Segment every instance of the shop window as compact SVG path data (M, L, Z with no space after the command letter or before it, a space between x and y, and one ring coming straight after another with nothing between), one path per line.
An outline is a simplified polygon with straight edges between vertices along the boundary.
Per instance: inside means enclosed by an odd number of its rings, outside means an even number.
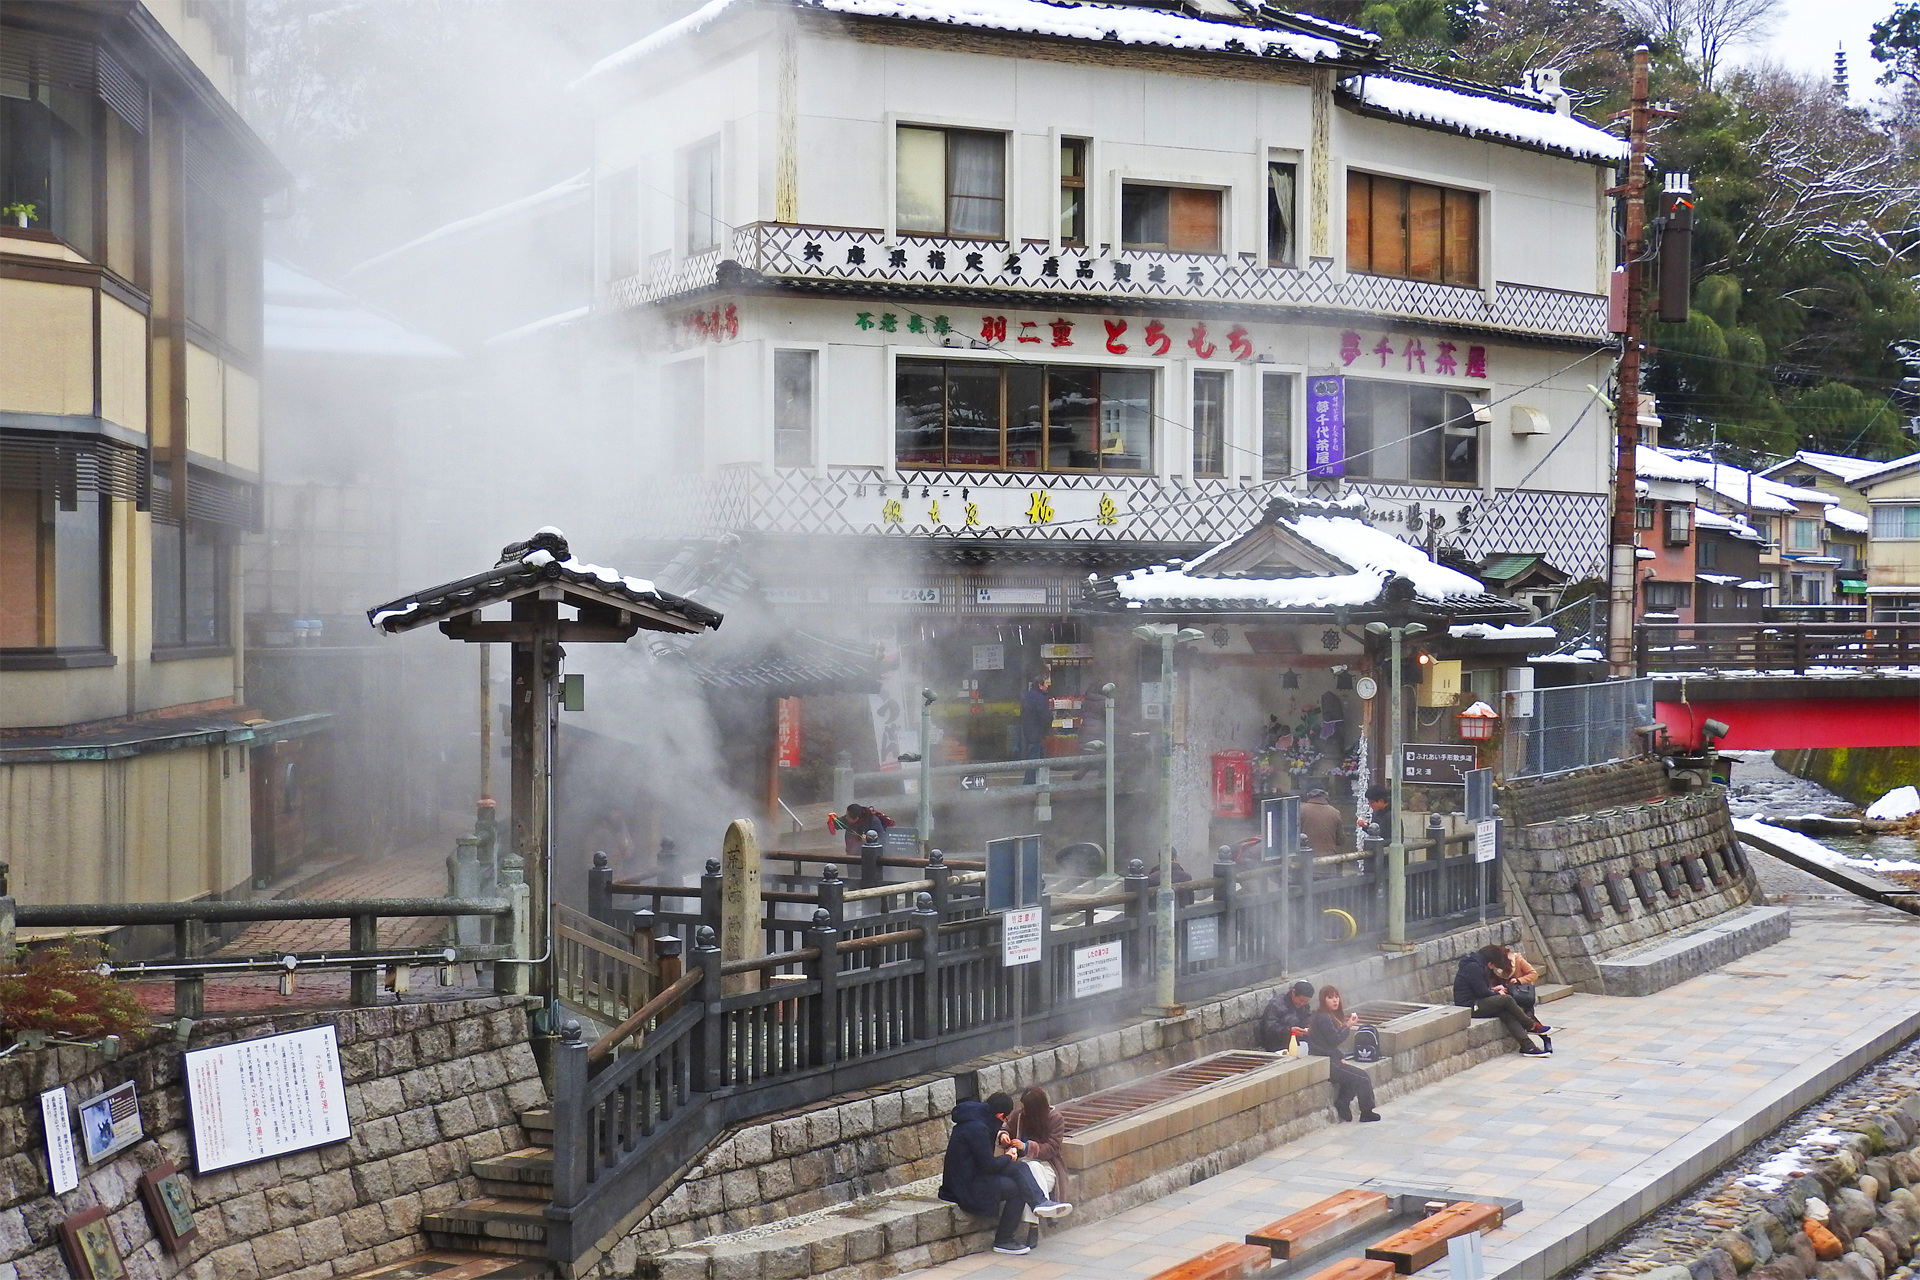
M1063 245L1079 246L1086 244L1086 175L1087 141L1080 139L1063 139L1061 143L1060 166L1060 237Z
M1441 388L1346 378L1345 383L1345 475L1349 477L1471 484L1479 483L1479 437L1478 406L1468 398Z
M227 527L198 519L184 525L156 519L153 523L154 648L225 648L230 640L231 542Z
M63 498L50 489L0 486L0 649L97 649L105 647L106 622L105 583L110 505L99 493L85 491Z
M34 207L32 226L55 234L88 258L96 258L94 189L101 109L98 98L83 89L14 78L13 67L0 74L0 204L24 203ZM11 41L16 35L10 28L5 38Z
M1127 183L1122 187L1122 248L1205 254L1221 252L1221 195L1220 191Z
M1292 442L1293 375L1267 372L1262 374L1262 479L1269 481L1289 479L1292 472L1291 446Z
M1671 583L1648 581L1644 587L1644 601L1647 610L1668 612L1688 607L1691 602L1692 583Z
M640 268L639 217L640 185L638 168L630 168L603 178L599 188L606 242L608 280L621 280L636 275Z
M718 248L722 240L721 160L719 139L711 139L688 150L685 157L686 254L690 256Z
M1268 164L1267 219L1267 261L1270 266L1293 267L1298 266L1297 243L1296 164L1276 161Z
M1692 508L1684 503L1667 503L1665 507L1665 542L1671 546L1688 545L1692 538Z
M896 370L896 460L899 467L1001 470L1143 472L1152 467L1153 375L1151 370L957 361L900 360Z
M1194 373L1192 415L1193 448L1192 474L1197 477L1223 477L1225 473L1227 422L1228 372L1220 370L1201 370Z
M777 467L798 468L812 466L815 413L816 352L804 350L777 350L774 354L774 389L775 463Z
M1479 284L1478 257L1478 194L1368 173L1349 171L1347 194L1347 254L1349 271L1475 287Z
M1005 135L991 132L900 126L896 138L896 227L901 232L998 239L1004 236L1005 181Z

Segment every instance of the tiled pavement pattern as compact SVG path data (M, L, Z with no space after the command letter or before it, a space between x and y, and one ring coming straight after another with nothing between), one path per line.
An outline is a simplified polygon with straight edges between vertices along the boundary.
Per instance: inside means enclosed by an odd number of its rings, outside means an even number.
M1575 995L1547 1006L1557 1053L1548 1060L1505 1055L1386 1104L1380 1124L1331 1125L1209 1180L1109 1219L1056 1231L1026 1257L975 1254L918 1274L925 1280L1115 1280L1144 1277L1346 1187L1368 1182L1519 1198L1526 1208L1485 1240L1488 1275L1539 1276L1566 1266L1541 1262L1538 1252L1567 1237L1624 1229L1623 1207L1662 1175L1692 1165L1695 1179L1709 1170L1699 1153L1712 1139L1749 1143L1811 1098L1778 1109L1794 1089L1827 1091L1864 1061L1833 1077L1836 1063L1878 1037L1882 1053L1920 1028L1920 919L1874 905L1796 904L1790 939L1653 996L1633 999ZM1754 1132L1743 1132L1739 1121L1772 1106ZM1444 1260L1421 1274L1430 1280L1446 1276Z

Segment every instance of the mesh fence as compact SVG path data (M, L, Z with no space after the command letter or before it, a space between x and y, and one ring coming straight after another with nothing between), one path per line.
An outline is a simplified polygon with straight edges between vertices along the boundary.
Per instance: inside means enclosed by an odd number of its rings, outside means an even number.
M1506 778L1546 775L1641 755L1645 745L1634 730L1653 721L1653 680L1642 678L1549 689L1508 691L1503 694L1503 771Z

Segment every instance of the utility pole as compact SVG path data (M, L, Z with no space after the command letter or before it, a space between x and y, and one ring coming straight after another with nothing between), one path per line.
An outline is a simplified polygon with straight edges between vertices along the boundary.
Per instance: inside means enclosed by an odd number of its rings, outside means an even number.
M1642 45L1634 50L1630 105L1627 112L1630 148L1625 181L1608 193L1624 197L1624 306L1622 355L1618 366L1615 410L1617 446L1615 500L1611 532L1608 629L1608 659L1614 678L1630 678L1634 673L1632 633L1637 571L1637 459L1642 312L1644 303L1642 264L1645 236L1644 192L1647 132L1651 113L1648 102L1649 50Z
M1427 632L1427 627L1417 622L1394 628L1378 621L1368 623L1365 629L1370 634L1387 637L1390 643L1389 738L1387 765L1391 789L1387 880L1386 945L1399 950L1406 946L1406 858L1403 815L1404 787L1404 738L1403 711L1405 691L1402 681L1404 642ZM1309 861L1307 875L1311 879L1312 867Z

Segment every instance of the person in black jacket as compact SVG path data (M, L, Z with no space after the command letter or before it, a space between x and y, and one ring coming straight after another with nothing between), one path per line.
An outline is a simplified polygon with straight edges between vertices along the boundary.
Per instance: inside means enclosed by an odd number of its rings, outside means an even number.
M1304 1038L1312 1020L1314 988L1309 981L1299 980L1273 998L1262 1014L1259 1029L1259 1047L1269 1052L1280 1052L1289 1048L1290 1032L1296 1031Z
M1320 988L1317 1008L1310 1022L1307 1039L1310 1054L1330 1058L1330 1077L1336 1088L1335 1109L1342 1122L1352 1121L1351 1104L1356 1098L1361 1106L1360 1122L1374 1122L1382 1119L1375 1109L1375 1095L1370 1076L1361 1068L1345 1062L1341 1046L1359 1023L1358 1014L1346 1012L1339 990L1330 984Z
M939 1198L955 1203L971 1214L999 1219L993 1249L997 1253L1026 1254L1030 1248L1018 1238L1024 1210L1030 1205L1039 1218L1057 1218L1071 1212L1071 1205L1050 1200L1042 1193L1030 1170L1013 1155L1001 1130L1014 1109L1013 1099L1005 1093L994 1093L984 1102L973 1100L960 1102L951 1114L954 1126L945 1155Z
M1545 1042L1548 1028L1531 1018L1497 981L1492 966L1502 959L1502 947L1491 945L1462 957L1457 970L1452 999L1456 1006L1469 1008L1475 1018L1497 1017L1502 1021L1511 1037L1520 1045L1520 1051L1527 1056L1546 1056L1552 1054L1550 1041L1543 1047L1536 1047L1528 1033L1537 1028Z

